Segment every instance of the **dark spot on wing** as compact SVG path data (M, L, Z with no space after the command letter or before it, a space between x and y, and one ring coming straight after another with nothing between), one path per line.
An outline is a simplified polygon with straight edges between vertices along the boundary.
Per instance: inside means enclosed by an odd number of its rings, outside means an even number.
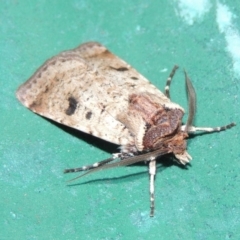
M118 71L127 71L130 70L126 67L119 67L117 68L110 66L110 68L115 70Z
M85 116L87 120L90 120L92 116L92 112L90 111L88 112L87 112Z
M50 90L49 89L47 85L44 91L44 93L46 93Z
M105 110L106 106L104 105L102 105L101 113L99 114L102 114Z
M42 73L40 72L39 72L36 77L39 78L41 78Z
M131 79L135 80L139 80L138 79L137 77L131 77Z
M32 102L29 106L30 109L34 109L38 104L36 102Z
M42 107L41 109L42 105L42 98L41 98L37 99L37 100L32 102L32 103L27 107L33 111L40 112L42 111Z
M76 99L73 97L69 97L68 99L69 105L67 109L66 108L65 112L67 115L71 115L74 114L75 111L77 107L77 103L78 103Z

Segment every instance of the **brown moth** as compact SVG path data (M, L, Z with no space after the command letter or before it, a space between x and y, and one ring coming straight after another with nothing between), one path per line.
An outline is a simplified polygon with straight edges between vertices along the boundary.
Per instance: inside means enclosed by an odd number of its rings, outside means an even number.
M86 171L82 176L95 171L120 166L124 166L143 161L149 162L150 184L150 197L151 207L150 216L154 216L154 180L156 172L156 158L170 153L182 164L186 164L192 159L186 150L187 146L186 140L190 133L198 131L212 132L221 131L233 127L234 123L215 128L195 127L193 125L196 98L194 88L185 71L186 88L188 93L189 103L188 109L189 113L186 125L181 122L184 112L183 108L170 100L169 89L172 78L178 66L174 67L167 81L164 94L159 90L137 71L124 61L112 53L101 44L94 42L88 42L74 49L63 52L45 62L34 74L29 80L19 87L16 94L21 103L34 112L45 117L105 140L121 146L121 152L113 154L111 158L90 165L72 169L66 169L65 173L71 172Z

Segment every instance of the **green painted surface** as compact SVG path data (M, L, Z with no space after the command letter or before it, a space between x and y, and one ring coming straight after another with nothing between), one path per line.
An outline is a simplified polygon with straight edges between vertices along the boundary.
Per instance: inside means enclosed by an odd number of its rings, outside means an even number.
M240 239L240 173L240 142L239 138L240 110L240 58L239 54L240 38L240 5L235 1L224 3L212 1L198 1L191 7L187 1L86 1L75 0L65 1L48 1L10 0L0 2L0 127L0 187L1 191L0 206L0 239L236 239ZM89 176L69 188L65 182L73 176L62 174L63 168L79 166L106 158L117 149L112 145L77 131L73 131L50 122L32 113L22 106L15 98L15 90L23 82L48 58L63 50L72 48L82 43L91 40L99 41L132 65L162 90L171 67L176 63L188 71L198 94L198 110L195 124L201 126L216 126L235 121L239 125L228 131L217 134L198 136L189 140L188 148L193 160L187 171L175 165L163 168L159 167L156 182L156 211L154 219L149 217L148 173L145 165L126 167L97 173ZM173 100L187 107L183 70L179 70L174 80L171 93Z

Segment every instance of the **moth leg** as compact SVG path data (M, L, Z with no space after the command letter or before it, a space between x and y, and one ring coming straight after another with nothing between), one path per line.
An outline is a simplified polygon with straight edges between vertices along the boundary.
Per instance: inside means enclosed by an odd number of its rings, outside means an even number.
M111 158L106 159L95 163L90 165L86 165L78 168L65 169L64 172L65 173L70 173L74 172L87 171L104 165L116 159L117 158L119 158L120 154L116 153L118 154L113 154Z
M188 126L188 130L187 128L188 133L193 133L198 131L209 132L217 132L226 130L231 128L235 126L237 124L233 123L231 123L229 124L224 126L214 127L200 127ZM184 125L180 128L184 131L186 131L186 125Z
M171 82L173 77L174 76L176 71L178 68L178 67L179 66L175 65L172 70L168 78L167 79L165 89L165 93L164 93L166 97L168 97L170 100L170 95L169 91Z
M154 215L154 207L155 209L154 200L154 183L156 172L156 161L154 157L151 161L150 159L149 166L150 182L150 216L153 217Z

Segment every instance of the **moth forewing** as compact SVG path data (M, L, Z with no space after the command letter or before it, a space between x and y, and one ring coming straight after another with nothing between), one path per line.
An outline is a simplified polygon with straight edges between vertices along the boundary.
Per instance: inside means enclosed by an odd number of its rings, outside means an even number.
M156 158L171 153L177 158L180 163L185 164L191 160L191 156L186 151L187 145L186 140L189 132L204 131L221 131L236 125L232 123L223 127L211 128L201 128L192 126L195 112L195 92L191 82L185 72L187 90L189 98L189 115L186 125L181 124L185 109L170 100L169 86L178 66L174 67L166 82L165 94L160 91L138 72L123 60L113 54L102 45L95 42L89 42L69 51L65 51L45 62L28 81L19 87L16 94L21 103L34 112L55 121L121 146L119 153L113 154L111 158L89 165L73 169L66 169L64 173L83 171L87 171L84 175L100 170L133 164L142 161L149 161L151 214L149 215L154 216L154 180L156 172Z

